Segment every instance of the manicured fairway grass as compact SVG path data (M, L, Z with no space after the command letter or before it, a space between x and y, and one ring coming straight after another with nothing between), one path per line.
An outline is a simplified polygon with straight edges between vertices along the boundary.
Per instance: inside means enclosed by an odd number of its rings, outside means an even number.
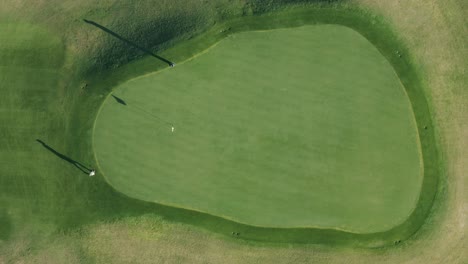
M421 188L422 173L416 128L409 101L396 75L388 62L367 40L353 30L341 26L323 25L259 32L245 32L230 36L196 58L172 68L131 80L116 88L113 95L106 100L95 124L94 145L99 164L109 183L122 193L139 199L198 210L251 225L274 227L309 227L334 228L360 233L384 231L404 221L414 209Z
M55 155L44 155L44 148L40 147L34 140L40 138L48 142L52 142L49 132L49 122L56 119L62 112L61 107L51 101L59 99L57 89L61 76L61 67L64 60L64 48L60 39L43 28L34 25L23 23L0 23L0 240L8 238L14 230L22 230L18 226L31 219L32 215L37 214L37 208L41 207L41 213L50 214L54 207L53 202L64 195L59 191L51 191L56 184L50 180L52 174L57 172L56 159ZM45 224L37 224L37 229L46 230ZM53 145L59 142L54 140Z

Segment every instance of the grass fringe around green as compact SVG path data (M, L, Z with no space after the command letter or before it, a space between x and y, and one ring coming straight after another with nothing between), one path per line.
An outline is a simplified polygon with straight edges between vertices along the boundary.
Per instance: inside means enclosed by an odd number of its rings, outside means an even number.
M404 86L409 97L415 114L424 159L424 180L417 207L409 218L402 224L386 232L370 234L353 234L335 230L321 229L307 229L296 228L286 229L254 227L240 224L213 216L183 209L179 209L156 204L137 201L111 190L104 181L94 187L93 198L103 201L95 209L100 211L96 217L101 218L106 215L113 217L119 216L139 215L145 213L156 213L167 219L200 227L219 233L228 235L234 230L241 233L241 239L268 242L307 243L322 243L332 245L343 245L365 247L379 247L391 245L408 238L416 232L424 222L430 211L437 191L439 177L444 173L444 167L439 155L430 108L427 101L421 73L413 62L410 52L387 23L378 17L360 10L338 7L332 8L302 7L284 9L277 12L256 16L252 15L215 24L212 28L203 34L184 41L158 54L177 63L189 59L217 42L226 36L237 32L253 30L264 30L314 24L338 24L353 28L373 43L392 65ZM154 62L153 58L147 57L115 69L88 76L87 81L92 87L89 98L75 101L75 110L70 129L70 139L84 139L87 147L80 150L84 152L91 147L90 132L99 107L112 88L131 78L167 67L162 63ZM60 225L66 227L74 226L73 220L69 219ZM402 57L395 54L398 49ZM86 152L79 155L87 156ZM88 217L91 222L93 217Z

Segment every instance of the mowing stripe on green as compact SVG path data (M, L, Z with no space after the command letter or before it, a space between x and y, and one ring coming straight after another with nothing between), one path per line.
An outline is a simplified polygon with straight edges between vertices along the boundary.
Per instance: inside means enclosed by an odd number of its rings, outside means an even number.
M365 38L349 28L332 25L322 25L260 32L247 32L231 35L203 54L175 67L128 81L115 89L114 95L123 100L126 106L109 96L95 121L94 146L101 168L110 184L123 193L135 198L202 211L251 225L271 227L312 227L340 229L358 233L385 231L405 220L415 207L422 181L421 159L413 113L403 88L389 63Z

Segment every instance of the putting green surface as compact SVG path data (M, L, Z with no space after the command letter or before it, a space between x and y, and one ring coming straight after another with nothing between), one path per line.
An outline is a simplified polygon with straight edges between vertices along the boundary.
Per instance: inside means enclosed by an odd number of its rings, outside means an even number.
M112 96L105 101L96 121L94 133L94 147L101 171L112 186L124 194L139 199L201 211L250 225L273 227L311 227L340 229L358 233L385 231L404 221L415 207L421 186L422 174L418 137L410 104L403 88L391 66L375 47L355 31L341 26L322 25L260 32L247 32L231 35L195 58L168 69L127 81L116 88Z

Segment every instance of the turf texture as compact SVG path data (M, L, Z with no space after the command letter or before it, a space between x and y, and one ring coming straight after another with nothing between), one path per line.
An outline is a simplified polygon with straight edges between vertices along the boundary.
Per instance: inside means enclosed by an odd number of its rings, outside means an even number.
M134 198L201 211L250 225L270 227L313 227L338 229L358 233L385 231L404 221L411 213L416 205L422 181L421 157L414 117L407 95L388 61L362 35L344 26L322 25L258 32L247 32L231 35L195 58L165 70L133 79L117 87L104 103L95 125L94 146L100 169L110 184L119 191Z

